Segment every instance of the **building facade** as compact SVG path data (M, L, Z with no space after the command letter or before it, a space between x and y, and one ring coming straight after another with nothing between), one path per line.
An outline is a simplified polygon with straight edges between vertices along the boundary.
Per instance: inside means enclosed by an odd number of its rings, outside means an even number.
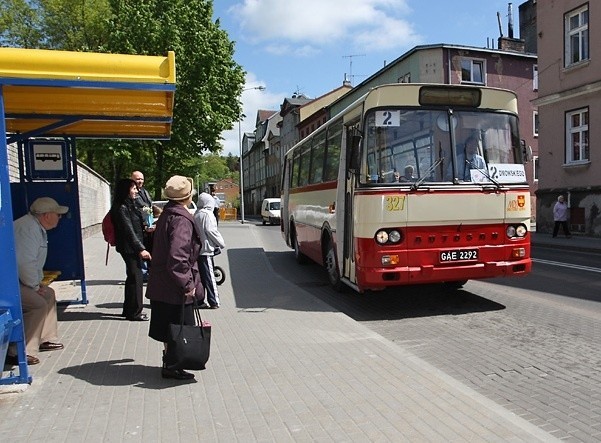
M241 215L243 218L250 202L250 194L246 192L247 184L250 180L250 169L249 154L254 143L255 137L254 133L244 132L241 139L241 157L240 161L241 175L240 185L241 201Z
M271 144L273 140L279 136L279 128L277 124L280 120L278 111L272 110L258 110L255 124L254 141L244 157L245 168L248 167L248 177L244 184L246 213L252 215L257 215L260 211L260 205L264 198L276 196L271 194L275 193L275 172L272 164L271 157L273 156L274 148Z
M568 0L559 1L539 0L535 3L537 7L537 43L539 59L539 96L535 103L539 109L540 124L539 129L540 136L538 206L537 229L543 232L551 232L553 225L552 210L559 194L565 195L570 211L570 224L572 232L595 236L601 236L601 154L595 150L601 137L601 125L594 124L601 119L601 48L589 42L601 41L601 26L594 26L601 18L601 3L596 1Z

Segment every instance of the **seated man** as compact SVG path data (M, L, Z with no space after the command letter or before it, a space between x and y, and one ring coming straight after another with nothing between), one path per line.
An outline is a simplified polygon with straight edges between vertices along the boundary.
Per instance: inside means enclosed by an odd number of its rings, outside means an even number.
M396 171L395 172L395 181L399 182L403 182L412 181L416 179L413 174L414 174L414 167L411 165L406 165L404 169L404 175L399 175L401 174Z
M458 158L459 171L463 171L463 179L466 181L471 181L471 174L470 170L473 169L486 170L486 164L484 158L478 153L479 145L477 138L474 136L469 136L465 143L465 153L462 161L459 155Z
M475 169L486 170L487 168L486 163L483 156L478 153L479 149L479 145L477 137L471 134L466 140L462 147L457 149L457 155L456 160L458 175L458 179L465 181L472 181L470 170ZM444 179L450 181L453 177L453 164L449 161L446 168Z
M62 215L68 213L68 207L58 205L54 199L47 197L42 197L35 200L30 207L30 212L14 221L15 249L17 260L23 316L23 322L26 344L27 364L32 365L40 363L37 355L39 351L50 351L63 349L64 345L58 342L56 298L54 290L48 286L42 286L43 274L43 268L47 255L47 231L56 227ZM7 357L8 364L17 364L16 350L12 345Z

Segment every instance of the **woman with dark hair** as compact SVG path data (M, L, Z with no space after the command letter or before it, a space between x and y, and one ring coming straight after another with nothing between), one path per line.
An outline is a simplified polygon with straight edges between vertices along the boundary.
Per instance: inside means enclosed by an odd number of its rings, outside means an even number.
M164 344L162 378L182 380L192 380L195 374L179 369L170 369L164 357L171 340L169 332L171 324L181 324L183 310L183 320L185 325L195 325L195 320L193 308L194 297L204 297L204 292L200 277L197 262L201 246L200 237L192 216L186 207L192 202L193 189L191 179L175 175L168 180L163 193L169 201L165 206L157 222L154 235L152 272L150 273L146 296L150 300L152 314L148 336Z
M142 260L151 260L151 255L145 248L143 240L145 227L142 215L135 205L134 201L138 192L135 181L128 179L120 179L115 186L114 196L110 212L115 231L116 249L121 255L125 263L126 269L126 278L124 290L124 300L122 316L131 321L147 321L148 317L143 312L143 287Z

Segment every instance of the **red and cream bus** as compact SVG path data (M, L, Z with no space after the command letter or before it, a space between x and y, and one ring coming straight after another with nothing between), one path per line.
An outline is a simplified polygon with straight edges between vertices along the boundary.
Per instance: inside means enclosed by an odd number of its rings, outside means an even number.
M445 283L451 287L460 287L469 279L524 275L531 271L530 242L530 196L524 168L524 150L518 134L517 98L513 92L493 88L444 85L390 84L374 88L292 148L285 155L281 205L282 233L300 264L310 259L325 267L331 283L337 290L349 286L360 292L410 284Z

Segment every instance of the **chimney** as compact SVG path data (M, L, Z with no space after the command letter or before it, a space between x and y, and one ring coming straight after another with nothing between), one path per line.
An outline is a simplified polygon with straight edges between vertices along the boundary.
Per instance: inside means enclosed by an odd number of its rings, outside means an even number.
M513 31L513 18L512 3L508 3L508 38L512 39L514 38Z
M508 3L508 37L503 37L500 18L500 14L498 12L497 14L499 22L499 28L502 36L498 39L498 46L497 44L499 50L517 52L521 53L525 53L525 41L521 39L517 39L513 37L513 20L512 3Z
M352 87L352 84L349 78L348 78L346 73L345 72L343 82L343 86L348 86Z

